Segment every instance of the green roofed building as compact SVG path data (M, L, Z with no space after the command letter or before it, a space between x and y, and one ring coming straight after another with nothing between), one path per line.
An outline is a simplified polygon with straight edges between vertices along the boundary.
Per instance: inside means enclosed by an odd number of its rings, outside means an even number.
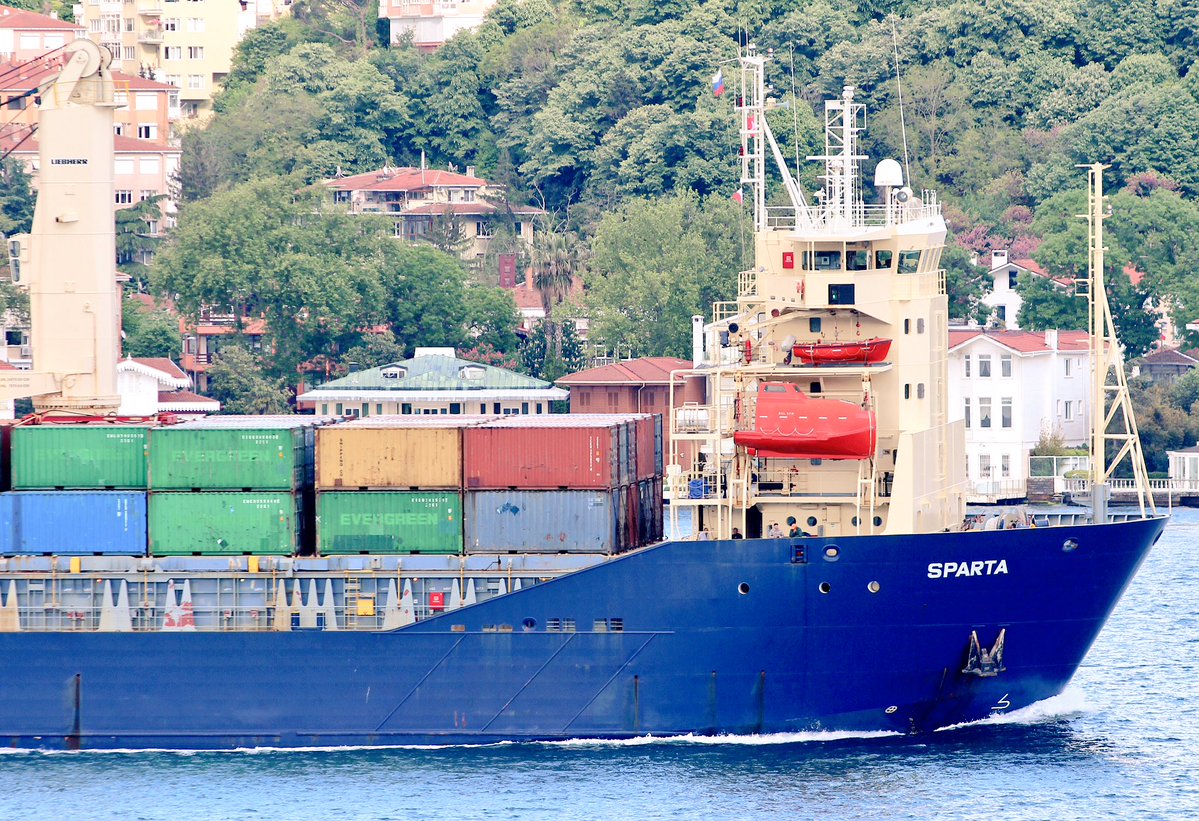
M548 382L500 368L457 358L453 348L417 348L413 358L370 369L359 371L321 385L298 396L297 402L301 408L313 408L319 415L366 416L393 414L542 414L550 413L550 401L567 399L569 392Z

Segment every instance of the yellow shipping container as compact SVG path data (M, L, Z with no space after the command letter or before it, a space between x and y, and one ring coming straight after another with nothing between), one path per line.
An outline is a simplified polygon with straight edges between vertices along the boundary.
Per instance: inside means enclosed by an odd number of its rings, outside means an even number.
M316 487L320 489L457 489L461 487L462 467L462 428L487 421L490 417L464 417L454 418L419 416L380 416L319 428L316 432Z

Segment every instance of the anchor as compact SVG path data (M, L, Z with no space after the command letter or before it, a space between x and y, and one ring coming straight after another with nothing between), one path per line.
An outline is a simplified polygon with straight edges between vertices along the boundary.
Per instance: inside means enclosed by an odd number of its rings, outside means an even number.
M989 651L982 648L976 631L971 631L966 664L961 672L965 674L971 674L981 677L993 677L1006 670L1003 661L1006 628L1002 628L999 633L993 645Z

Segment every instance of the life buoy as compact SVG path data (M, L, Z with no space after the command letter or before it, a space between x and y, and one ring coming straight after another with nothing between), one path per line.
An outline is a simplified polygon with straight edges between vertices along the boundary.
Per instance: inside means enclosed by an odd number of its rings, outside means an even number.
M752 360L752 343L750 339L746 339L744 343L744 353L745 361L748 365Z

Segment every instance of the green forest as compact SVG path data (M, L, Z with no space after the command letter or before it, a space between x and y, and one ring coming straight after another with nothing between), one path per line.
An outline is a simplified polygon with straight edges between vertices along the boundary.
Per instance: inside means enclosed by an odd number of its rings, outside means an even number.
M145 289L172 297L184 313L219 305L268 320L270 356L259 361L264 379L287 385L315 361L332 373L349 361L395 356L417 344L451 344L550 378L582 363L578 342L560 328L575 316L589 316L592 341L638 355L687 355L690 316L729 296L751 246L747 212L731 199L740 178L732 93L714 97L711 76L749 41L769 54L770 122L788 157L819 154L823 147L821 103L851 84L867 107L866 155L904 157L900 81L913 188L938 191L952 232L945 260L953 317L986 320L978 305L982 270L969 261L1000 248L1064 277L1086 272L1085 163L1104 162L1111 217L1107 220L1109 277L1124 343L1135 356L1157 337L1143 305L1166 301L1180 327L1199 315L1199 27L1199 5L1181 0L850 2L846 0L499 0L480 29L461 33L433 54L388 43L374 0L295 0L293 17L249 32L236 51L212 121L183 135L179 221L141 278ZM435 168L477 166L479 176L504 185L508 201L546 209L535 248L524 250L498 232L496 248L519 251L550 314L539 339L523 343L511 332L516 310L487 265L472 271L456 260L450 240L416 248L390 240L390 221L340 214L314 186L323 178L421 162ZM1080 325L1086 302L1036 282L1023 282L1025 328ZM572 274L586 283L580 299L565 300ZM810 162L799 177L810 192L818 184ZM1136 289L1122 273L1129 265L1145 275Z

